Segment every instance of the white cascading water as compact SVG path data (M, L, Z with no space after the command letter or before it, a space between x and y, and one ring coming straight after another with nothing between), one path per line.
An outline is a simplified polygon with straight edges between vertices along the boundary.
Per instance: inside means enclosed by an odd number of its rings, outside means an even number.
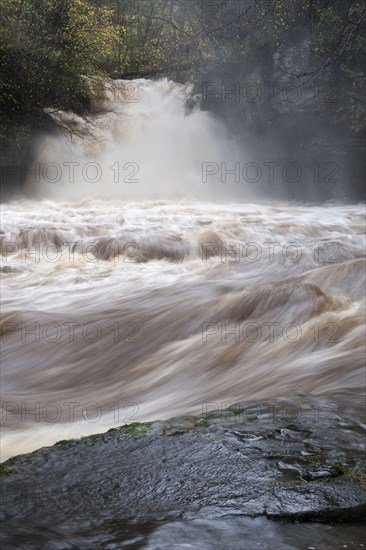
M106 87L106 100L94 101L92 114L85 120L72 113L60 113L56 115L69 130L64 139L47 137L40 145L40 152L35 174L29 178L30 191L38 196L73 200L88 197L135 199L148 199L207 198L226 197L227 193L218 174L209 178L210 184L202 182L202 162L227 163L228 167L241 157L234 141L230 140L223 127L211 114L197 109L188 117L186 102L190 97L191 87L180 85L165 79L155 82L142 79L134 81L115 81ZM233 193L234 185L230 185L230 192Z
M185 117L186 89L166 80L158 82L137 81L138 103L116 102L112 98L85 122L67 113L60 115L67 126L80 122L84 135L73 139L48 138L40 145L39 166L49 165L48 177L27 183L33 198L16 200L2 209L2 364L3 418L2 459L68 438L98 432L126 422L151 420L202 412L202 408L275 397L301 396L340 393L351 396L364 382L364 208L356 205L310 206L229 202L219 181L208 191L202 182L202 161L229 162L237 153L218 122L207 113L196 111ZM137 163L137 182L116 182L111 167L115 164ZM98 163L103 176L92 184L77 171L92 162ZM51 184L52 172L55 162L62 167L60 179ZM73 182L66 168L76 161ZM89 166L87 176L91 181L95 167Z

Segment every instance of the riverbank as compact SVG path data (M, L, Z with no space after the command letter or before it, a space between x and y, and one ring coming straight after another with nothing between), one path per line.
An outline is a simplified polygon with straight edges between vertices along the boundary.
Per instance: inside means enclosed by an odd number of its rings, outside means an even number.
M144 423L135 423L112 429L106 433L73 440L63 440L53 446L13 458L2 465L3 548L64 548L184 548L187 543L192 548L298 549L303 548L362 548L362 521L366 516L366 488L363 421L363 397L340 392L331 396L301 396L301 411L296 405L300 398L285 400L278 399L261 403L240 403L223 410L208 407L201 415Z

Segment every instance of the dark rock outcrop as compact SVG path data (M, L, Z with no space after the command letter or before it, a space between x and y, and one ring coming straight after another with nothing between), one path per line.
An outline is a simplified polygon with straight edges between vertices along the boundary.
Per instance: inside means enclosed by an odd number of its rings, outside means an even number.
M361 405L350 410L332 407L336 401L307 399L301 398L301 415L292 416L295 402L274 401L254 407L245 402L221 411L205 413L200 416L126 425L106 433L75 440L64 440L53 446L11 459L2 465L3 548L63 548L184 548L184 544L192 544L191 548L284 548L341 548L340 542L352 541L354 547L361 547L362 529L358 522L366 517L366 486L364 470L364 437L360 421ZM287 522L307 522L295 526ZM324 546L317 546L316 542L323 541ZM331 531L325 524L333 523ZM336 526L345 521L345 527Z

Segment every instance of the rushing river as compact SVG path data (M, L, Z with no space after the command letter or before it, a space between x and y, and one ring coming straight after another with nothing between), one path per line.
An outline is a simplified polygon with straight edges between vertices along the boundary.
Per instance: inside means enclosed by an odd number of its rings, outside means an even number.
M120 424L197 413L241 401L291 395L301 414L301 395L353 391L364 383L364 294L365 272L364 208L359 205L314 206L241 200L228 201L217 183L215 201L202 196L192 199L201 182L202 160L217 161L230 149L228 140L211 138L218 123L200 111L184 117L184 102L178 102L176 89L165 82L147 86L142 100L116 112L96 113L92 125L105 145L98 153L82 135L73 145L51 138L41 145L40 165L57 157L59 164L96 160L108 176L94 185L76 179L52 183L38 180L29 184L31 198L15 200L2 208L2 364L3 418L2 459L68 438L98 432ZM119 158L139 166L141 182L119 186L110 167ZM163 119L157 119L155 109L157 95ZM145 148L136 146L144 135ZM130 177L136 168L126 167ZM197 137L206 152L198 149ZM181 126L175 141L178 121Z

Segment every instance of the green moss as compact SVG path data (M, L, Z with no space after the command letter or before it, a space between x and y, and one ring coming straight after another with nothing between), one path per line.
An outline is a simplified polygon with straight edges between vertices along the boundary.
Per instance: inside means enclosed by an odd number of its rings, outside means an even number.
M338 463L333 465L333 467L337 470L338 474L345 475L350 473L350 469L343 465Z
M207 427L210 423L208 418L206 417L202 417L204 418L200 418L196 423L196 426L201 427Z
M336 470L336 472L331 476L326 476L316 479L313 480L314 482L327 483L338 480L343 477L350 473L350 469L340 464L333 464L332 463L331 468ZM318 464L320 467L329 468L329 464L324 463L322 464Z
M134 423L128 424L121 426L117 428L113 428L109 429L107 433L117 433L122 436L133 437L141 436L146 434L148 430L148 425L142 423L136 422ZM98 439L102 440L104 433L97 433L95 434L91 434L86 436L82 436L78 439L67 439L61 440L55 443L55 445L69 445L76 442L85 441L93 441Z
M145 424L137 422L134 422L120 427L119 431L121 432L121 435L129 437L137 437L145 435L148 431L148 426Z
M340 480L341 479L348 480L358 484L366 490L366 475L364 471L357 467L351 469L341 464L335 464L331 466L337 470L337 474L332 477L326 477L320 478L314 481L322 483L328 483Z
M295 480L291 480L283 482L282 481L282 485L286 486L290 485L294 485L305 484L306 482L305 480L299 479L293 479Z
M7 464L2 464L4 465L0 465L0 478L4 478L17 473L16 470L9 465Z
M362 488L366 490L366 472L360 468L356 467L351 469L347 469L347 472L344 473L344 477L360 485Z
M55 445L68 445L73 443L78 440L74 439L63 439L65 440L60 440L55 443Z

